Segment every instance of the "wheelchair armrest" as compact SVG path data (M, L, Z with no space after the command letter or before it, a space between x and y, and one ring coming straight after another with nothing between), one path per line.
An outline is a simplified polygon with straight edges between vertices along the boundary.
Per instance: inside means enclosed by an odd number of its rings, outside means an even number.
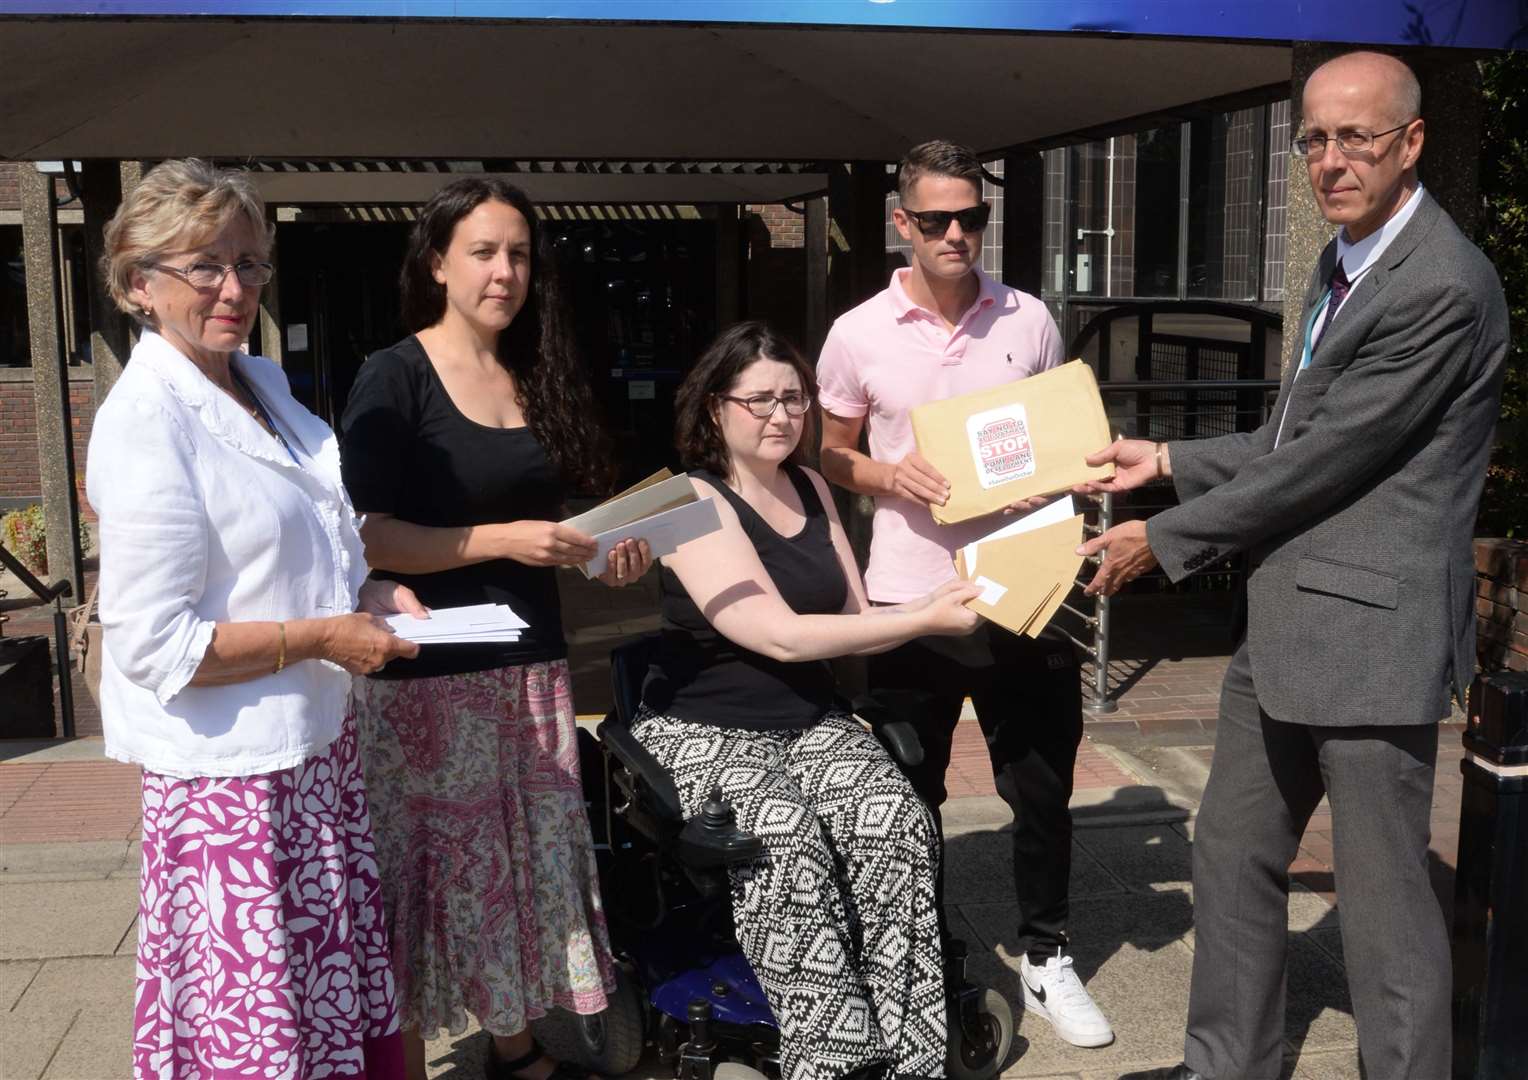
M869 727L898 765L911 768L921 765L924 759L924 752L916 728L896 706L907 704L899 701L887 702L878 696L857 696L852 703L852 713Z
M722 800L721 791L716 789L698 813L687 820L677 840L677 855L683 865L694 870L712 870L755 860L763 854L764 846L761 838L737 829L735 814L730 805Z
M659 821L677 826L684 821L683 809L675 786L669 773L642 745L624 724L607 717L597 728L597 735L603 745L628 771L636 782L644 789L646 807Z

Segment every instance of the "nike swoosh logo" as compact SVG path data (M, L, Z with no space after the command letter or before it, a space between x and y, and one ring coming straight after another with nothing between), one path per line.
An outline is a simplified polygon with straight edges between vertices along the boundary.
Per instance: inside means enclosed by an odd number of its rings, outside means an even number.
M1042 1005L1046 1000L1046 991L1043 985L1036 987L1028 983L1026 978L1025 985Z

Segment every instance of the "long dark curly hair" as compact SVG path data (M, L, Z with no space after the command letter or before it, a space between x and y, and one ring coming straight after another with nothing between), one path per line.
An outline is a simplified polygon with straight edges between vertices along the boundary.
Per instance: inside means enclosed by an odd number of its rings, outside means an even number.
M446 310L446 289L433 277L433 259L446 253L457 223L485 201L499 201L516 209L529 224L532 250L531 289L523 306L498 338L498 357L515 378L519 401L528 425L564 479L575 489L599 495L609 491L614 476L608 435L600 421L586 369L580 360L551 245L529 199L521 189L500 179L472 177L455 180L435 193L414 225L400 277L403 324L410 334L439 323Z

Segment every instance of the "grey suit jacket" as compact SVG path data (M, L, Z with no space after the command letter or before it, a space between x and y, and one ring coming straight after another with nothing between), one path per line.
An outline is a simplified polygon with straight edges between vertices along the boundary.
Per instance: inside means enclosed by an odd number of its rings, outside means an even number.
M1494 268L1425 191L1415 214L1349 296L1316 346L1310 367L1294 378L1311 313L1325 289L1336 259L1336 240L1326 248L1310 281L1292 363L1268 422L1254 432L1170 444L1170 459L1180 504L1148 521L1148 542L1174 582L1234 551L1246 551L1249 563L1247 644L1260 706L1276 720L1316 725L1432 723L1447 715L1451 693L1461 696L1473 673L1475 628L1472 534L1499 405L1508 341L1507 306Z

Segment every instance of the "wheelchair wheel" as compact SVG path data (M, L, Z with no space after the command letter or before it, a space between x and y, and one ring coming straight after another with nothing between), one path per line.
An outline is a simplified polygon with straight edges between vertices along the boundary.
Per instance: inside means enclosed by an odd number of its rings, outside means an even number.
M956 1017L951 1017L946 1073L948 1080L991 1080L1006 1062L1012 1046L1015 1024L1012 1008L1004 996L995 989L988 988L982 992L977 1017L978 1039L969 1038Z
M645 1043L644 1026L645 1006L635 979L622 965L616 964L616 988L608 997L607 1009L600 1013L581 1016L559 1010L534 1024L537 1039L555 1059L574 1061L606 1078L619 1077L634 1070L642 1057Z
M716 1066L713 1072L713 1080L767 1080L766 1075L749 1066L736 1062L724 1062Z

